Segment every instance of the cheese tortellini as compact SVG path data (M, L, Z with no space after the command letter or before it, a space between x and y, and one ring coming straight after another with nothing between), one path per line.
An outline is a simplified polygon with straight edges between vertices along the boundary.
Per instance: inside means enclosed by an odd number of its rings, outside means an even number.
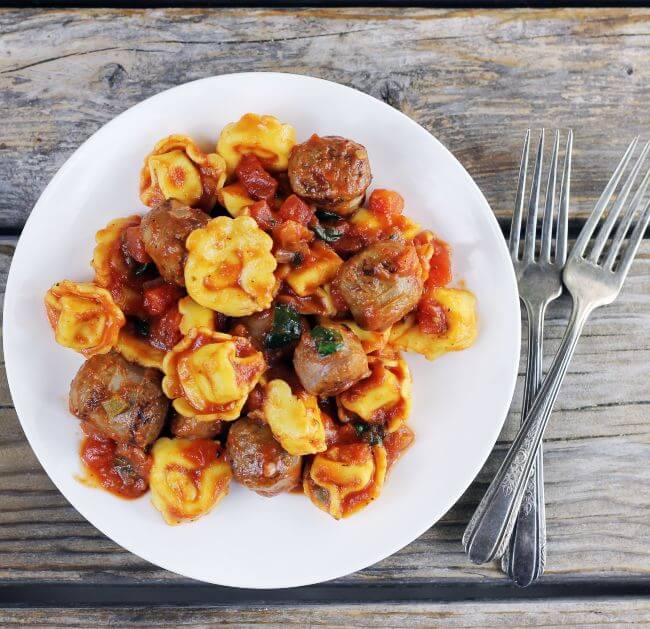
M108 353L117 342L120 329L126 324L124 314L115 303L109 291L90 283L78 283L66 280L53 285L44 298L48 319L55 333L55 338L58 343L79 352L88 358L94 355Z
M360 326L354 321L350 319L338 321L351 330L358 338L366 354L380 351L387 345L390 335L390 327L382 332L366 330ZM322 324L327 324L328 319L321 319Z
M368 356L368 364L371 372L368 377L360 381L338 396L339 416L343 422L358 418L368 423L384 425L386 432L393 432L406 420L410 413L412 404L412 396L411 392L412 380L407 364L397 352L393 355L387 354Z
M185 282L188 293L198 304L229 316L242 317L267 309L271 306L277 282L274 274L277 264L271 252L273 245L271 237L259 228L254 219L248 216L241 216L235 219L221 216L212 220L203 228L194 230L186 240L188 255L185 267Z
M199 304L190 297L187 296L180 299L178 303L178 309L181 316L179 327L180 332L184 335L189 334L190 330L201 328L208 329L212 331L216 331L215 311Z
M330 247L321 241L317 241L310 247L309 256L303 263L289 271L284 278L286 282L297 295L303 297L310 295L334 278L343 261Z
M273 379L266 385L262 413L274 436L288 453L294 455L308 455L326 450L325 431L317 398L301 390L294 393L288 383L279 379Z
M218 198L219 202L229 213L232 217L236 217L245 214L248 207L254 204L255 200L250 197L242 184L238 182L223 187L218 193Z
M120 331L115 348L126 360L146 368L156 368L162 371L162 366L165 355L165 351L153 346L144 338L139 335L127 326Z
M150 476L150 484L153 504L161 513L167 523L172 525L194 520L207 513L228 493L229 485L232 475L231 469L224 456L219 443L205 439L163 438L156 440L151 452L153 460Z
M289 154L296 142L296 135L295 130L290 124L282 124L275 116L247 113L239 121L228 124L223 129L218 140L217 151L224 158L227 165L228 173L233 173L243 154L255 154L261 161L266 169L273 171L282 171L287 169Z
M446 315L447 329L443 335L436 335L425 333L419 328L415 315L409 315L402 321L393 326L390 341L393 346L397 348L422 354L429 360L433 360L447 352L463 350L471 346L476 338L477 332L476 298L471 292L463 289L442 287L431 288L429 295L441 304Z
M303 480L304 492L316 506L338 519L349 516L365 507L380 494L385 480L387 468L387 453L382 445L371 446L365 443L351 443L332 446L327 451L317 454L305 468Z
M158 142L151 153L146 157L140 176L140 198L145 205L152 207L165 200L174 199L189 206L209 210L213 208L217 200L217 191L225 184L226 174L226 164L222 156L216 153L205 154L190 137L182 135L172 135Z
M203 421L221 420L232 421L238 418L249 394L255 386L267 367L262 352L256 351L248 339L218 332L203 328L191 330L165 357L163 364L164 378L162 384L163 392L172 400L175 410L181 415Z

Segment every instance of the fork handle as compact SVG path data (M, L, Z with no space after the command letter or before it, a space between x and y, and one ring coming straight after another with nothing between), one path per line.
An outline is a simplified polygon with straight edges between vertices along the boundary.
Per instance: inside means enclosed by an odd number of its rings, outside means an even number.
M502 561L502 569L519 587L526 587L541 576L544 570L545 560L546 534L543 471L543 449L540 442L532 474L529 478L522 503L508 547ZM546 302L532 303L525 302L528 322L528 347L525 385L522 406L522 415L521 419L523 423L542 381L543 339L543 325L546 306Z
M559 349L535 399L532 406L502 464L466 528L463 538L464 549L472 562L482 564L501 556L506 548L519 511L536 455L561 385L585 322L594 306L581 300L574 300L571 317Z

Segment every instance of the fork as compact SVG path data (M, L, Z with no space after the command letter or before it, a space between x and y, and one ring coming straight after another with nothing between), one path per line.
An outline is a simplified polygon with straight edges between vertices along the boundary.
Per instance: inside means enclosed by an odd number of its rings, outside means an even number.
M650 176L648 171L628 204L627 201L645 160L650 144L646 144L606 216L605 212L630 161L638 142L638 136L630 144L580 233L568 258L563 274L564 283L573 300L571 315L561 344L528 414L502 464L468 525L463 537L465 550L473 563L484 563L503 555L519 511L538 448L570 361L585 323L594 309L613 302L619 293L650 220L650 203L644 200ZM625 239L638 212L638 218L625 245Z
M554 210L560 137L558 130L555 135L548 178L538 255L536 232L541 183L545 132L542 128L535 162L522 255L520 256L520 239L530 140L530 129L526 133L520 168L515 207L512 219L509 242L510 253L517 278L520 298L526 310L528 325L528 347L525 385L522 406L522 423L542 380L543 337L544 316L548 304L562 294L562 273L567 253L567 233L572 145L573 135L570 129L567 138L556 227L555 244L552 252ZM502 568L517 585L525 587L541 576L544 570L546 541L542 449L540 444L536 459L510 541L509 548L503 556Z

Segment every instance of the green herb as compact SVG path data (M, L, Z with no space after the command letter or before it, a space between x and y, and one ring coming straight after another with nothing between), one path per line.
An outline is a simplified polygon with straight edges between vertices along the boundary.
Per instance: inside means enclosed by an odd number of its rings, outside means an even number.
M316 215L319 220L326 221L338 221L343 220L341 216L335 213L324 210L317 210Z
M129 405L126 401L119 397L113 397L102 402L102 405L108 417L112 419L127 409Z
M272 329L266 336L264 344L267 349L277 349L299 340L302 332L301 318L299 314L295 309L288 305L280 304L275 307L274 318Z
M136 276L140 276L146 273L149 269L153 268L153 263L148 262L150 263L145 263L137 265L134 270L135 277Z
M380 445L383 443L384 431L382 427L377 425L371 425L360 422L356 422L353 426L358 436L371 446Z
M339 331L331 328L320 326L315 326L310 332L311 336L314 340L316 344L316 348L320 356L327 356L343 348L343 339Z
M133 319L134 328L137 334L144 337L148 337L150 332L150 325L147 321L137 318Z
M329 243L338 241L343 234L342 230L336 227L323 226L317 223L312 229L317 236L322 240Z

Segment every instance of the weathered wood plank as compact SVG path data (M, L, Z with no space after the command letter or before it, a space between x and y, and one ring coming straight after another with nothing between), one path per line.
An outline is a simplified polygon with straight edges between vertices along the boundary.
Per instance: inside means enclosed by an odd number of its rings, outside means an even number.
M276 70L315 75L359 88L399 108L437 135L463 162L500 216L506 216L512 206L518 154L526 126L572 126L576 133L573 194L575 216L584 216L601 190L628 137L650 129L647 89L649 83L650 11L644 9L465 11L390 9L221 10L184 8L152 10L0 10L0 217L0 230L18 230L50 177L79 144L104 123L141 99L182 82L220 73L257 70Z
M557 583L589 578L647 578L650 573L650 453L649 394L646 365L650 362L650 341L646 333L650 325L650 242L645 242L618 301L597 313L587 326L559 398L546 443L546 489L549 543L546 582ZM0 580L0 584L44 580L84 584L125 582L158 583L182 583L183 579L140 560L105 538L73 510L44 474L24 438L10 400L2 363L0 363ZM407 583L499 583L503 579L495 565L472 566L462 552L460 541L464 527L494 472L518 423L521 375L515 403L496 449L474 484L438 524L403 550L372 567L338 581L342 584ZM564 299L551 310L547 336L547 358L556 348L566 320L568 302ZM0 281L4 282L11 250L0 248Z
M189 626L199 628L217 626L231 628L243 628L261 625L268 627L301 627L312 626L336 628L387 627L428 627L437 626L487 629L501 627L543 626L547 628L644 625L650 624L650 603L645 599L605 600L594 601L511 601L495 603L472 603L349 605L296 607L292 606L240 608L178 608L174 607L154 608L94 609L0 609L0 624L5 627L23 626L38 627L62 626L85 627L125 626L136 627L174 627Z

